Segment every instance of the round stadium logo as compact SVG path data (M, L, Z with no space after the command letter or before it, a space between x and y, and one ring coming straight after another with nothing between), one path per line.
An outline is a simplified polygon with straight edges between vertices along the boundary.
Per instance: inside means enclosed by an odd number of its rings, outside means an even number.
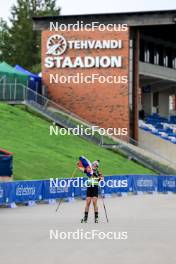
M49 38L47 42L47 53L45 54L50 55L54 55L58 56L63 54L67 48L67 43L64 37L60 35L53 35L50 37Z

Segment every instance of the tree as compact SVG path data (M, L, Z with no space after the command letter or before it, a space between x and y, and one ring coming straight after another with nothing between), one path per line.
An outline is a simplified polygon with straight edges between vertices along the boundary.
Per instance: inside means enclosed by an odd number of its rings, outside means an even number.
M9 41L10 36L9 35L9 29L7 24L6 21L4 21L1 17L0 19L0 61L2 61L6 60L8 63L11 59L11 54L9 50L7 45L6 45Z
M12 6L11 13L11 17L10 21L12 26L8 30L8 36L7 40L5 44L8 49L11 55L9 58L9 54L4 53L3 55L4 59L12 65L18 64L24 67L29 70L36 69L37 71L40 70L40 63L41 59L40 56L41 42L40 33L33 30L33 26L32 17L37 16L45 16L49 15L50 16L59 15L60 10L56 4L56 0L17 0L17 3Z

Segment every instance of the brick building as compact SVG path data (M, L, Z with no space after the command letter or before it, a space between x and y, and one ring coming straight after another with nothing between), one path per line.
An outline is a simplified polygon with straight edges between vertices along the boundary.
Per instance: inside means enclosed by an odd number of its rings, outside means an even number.
M93 124L106 128L110 127L117 128L128 128L128 138L138 139L138 115L141 110L147 115L156 111L163 116L169 116L169 96L173 96L176 92L175 82L176 84L176 41L175 36L176 10L162 11L106 14L80 15L76 16L42 17L33 18L34 24L34 30L42 30L42 76L44 84L47 88L48 96L54 101ZM98 81L91 82L81 81L81 77L89 76L95 75L102 76ZM90 30L93 21L102 26ZM79 77L79 81L73 82L75 76ZM166 105L163 108L163 99ZM77 28L79 22L79 31ZM107 82L107 79L112 81Z

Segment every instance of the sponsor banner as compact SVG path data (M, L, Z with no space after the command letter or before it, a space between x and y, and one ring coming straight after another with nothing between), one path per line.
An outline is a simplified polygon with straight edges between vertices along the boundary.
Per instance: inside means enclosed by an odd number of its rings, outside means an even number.
M108 176L104 177L104 187L101 187L103 191L104 191L105 194L111 194L116 193L129 192L131 188L131 177L127 175L121 176L123 175L115 175L111 176ZM100 186L101 186L101 182L100 181Z
M176 192L176 177L174 176L158 176L158 192Z
M85 198L87 190L86 183L89 178L85 177L80 178L68 179L59 179L58 182L53 182L52 185L50 180L26 181L9 182L5 183L0 183L0 205L5 204L9 204L13 202L17 203L22 202L45 200L61 198L71 198L72 196ZM104 181L102 187L100 183L99 191L105 194L121 193L126 192L126 193L131 191L136 192L151 192L155 191L162 192L176 192L176 176L165 176L143 175L115 175L104 177Z
M20 202L35 201L42 200L42 188L43 182L41 181L18 181L13 183L15 188L14 189L15 202Z
M14 182L9 182L5 183L0 183L0 205L5 204L9 204L15 201L15 186Z
M8 204L12 203L16 201L15 190L15 186L16 182L8 182L6 183L5 184L5 203Z
M135 175L131 176L132 178L132 188L133 192L139 192L137 191L146 192L153 192L157 190L157 182L158 176L148 175Z
M66 184L64 184L63 185L62 180L59 180L55 185L50 183L52 182L49 180L44 180L43 183L43 199L46 200L59 198L63 198L72 197L72 191L73 189L72 184L67 184L68 183L68 179L64 179L64 183L66 182ZM70 187L67 186L71 185L70 186Z
M4 204L5 202L5 184L4 183L0 183L0 205Z

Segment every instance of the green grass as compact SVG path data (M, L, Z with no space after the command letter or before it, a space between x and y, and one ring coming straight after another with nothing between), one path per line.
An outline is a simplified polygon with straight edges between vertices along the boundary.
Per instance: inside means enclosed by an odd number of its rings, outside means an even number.
M79 156L83 155L92 161L99 158L101 162L101 169L104 175L121 174L153 174L152 171L134 162L129 160L124 157L109 150L104 149L77 136L49 136L49 127L50 123L36 115L26 111L21 107L11 106L4 104L0 104L0 148L3 148L14 153L14 179L18 180L37 179L46 179L52 177L56 177L61 178L66 177L70 177L75 167ZM74 176L81 176L80 171Z

